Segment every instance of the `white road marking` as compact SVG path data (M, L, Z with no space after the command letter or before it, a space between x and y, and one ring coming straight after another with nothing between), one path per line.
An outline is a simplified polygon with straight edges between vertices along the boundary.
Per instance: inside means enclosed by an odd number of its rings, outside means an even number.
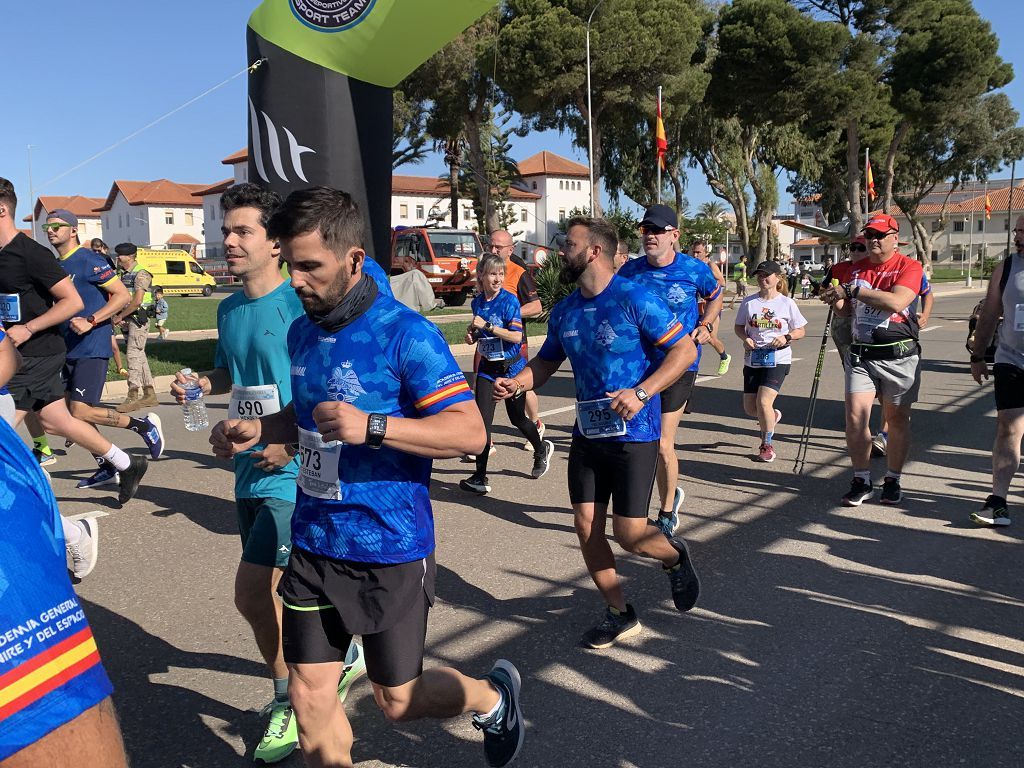
M921 333L925 333L944 327L941 325L937 325L935 326L929 326L920 330Z
M72 522L84 519L98 518L110 515L107 511L99 510L94 510L87 512L65 516L65 519Z

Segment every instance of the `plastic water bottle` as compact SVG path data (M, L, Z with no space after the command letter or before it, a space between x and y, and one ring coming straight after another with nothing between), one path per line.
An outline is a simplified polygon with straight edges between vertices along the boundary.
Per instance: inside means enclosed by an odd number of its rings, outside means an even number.
M183 405L184 423L186 430L192 431L206 430L209 426L207 411L203 398L203 392L197 376L188 367L181 371L186 376L185 391L185 401Z

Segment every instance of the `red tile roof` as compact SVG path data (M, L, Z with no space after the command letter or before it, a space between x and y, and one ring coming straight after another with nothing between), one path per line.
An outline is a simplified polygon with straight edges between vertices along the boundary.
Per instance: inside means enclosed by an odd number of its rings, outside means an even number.
M124 196L129 205L171 205L181 207L201 207L201 203L192 197L194 192L207 188L209 184L182 184L165 179L152 181L130 181L118 180L114 182L104 203L95 210L103 212L110 209L118 192Z
M806 238L799 239L790 244L789 248L800 247L818 246L825 245L831 245L830 241L824 238L814 237Z
M218 182L213 185L198 190L191 193L195 197L202 197L208 195L215 194L223 192L234 184L234 178L229 178Z
M77 195L71 196L40 196L35 203L35 214L37 219L41 218L43 209L48 212L61 208L66 209L80 218L87 218L94 219L100 217L94 210L104 203L104 199ZM31 221L33 217L29 216L24 217L22 221Z
M186 233L174 233L166 241L167 244L198 244L201 242L193 236Z
M392 194L419 195L441 198L448 198L450 194L450 187L447 182L437 177L401 175L395 174L392 178ZM538 194L513 187L509 189L509 199L518 200L534 200L542 198Z
M522 177L541 175L570 176L589 178L589 171L588 167L575 162L545 150L530 157L518 163L519 172Z
M248 152L247 148L244 148L223 159L221 162L226 165L233 165L248 161Z

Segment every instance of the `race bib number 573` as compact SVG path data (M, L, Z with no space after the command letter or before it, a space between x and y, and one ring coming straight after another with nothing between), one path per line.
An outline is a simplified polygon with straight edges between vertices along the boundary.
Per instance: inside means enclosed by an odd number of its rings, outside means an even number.
M339 473L340 450L343 443L339 441L324 442L320 433L299 428L299 469L296 483L307 495L326 500L341 500Z

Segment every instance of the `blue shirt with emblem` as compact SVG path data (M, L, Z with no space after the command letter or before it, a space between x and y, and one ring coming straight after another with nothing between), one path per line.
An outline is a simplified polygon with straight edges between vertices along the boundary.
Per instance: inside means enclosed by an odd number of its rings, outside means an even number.
M518 297L502 287L494 299L488 301L483 294L476 295L471 304L472 313L497 327L516 332L523 333L524 329ZM486 342L485 339L495 339L494 335L481 329L478 341L478 349L482 343L500 344L504 364L511 363L506 372L500 375L513 376L522 371L526 364L521 355L522 343L513 344L503 341ZM482 362L482 366L478 374L487 378L493 379L487 365Z
M547 336L538 357L551 362L560 362L568 358L572 366L578 401L601 399L609 392L635 387L655 370L666 352L686 336L685 330L665 302L639 285L616 275L605 289L595 297L585 298L579 289L555 306L549 319ZM627 424L624 436L596 438L626 442L644 442L660 439L660 397L652 396L644 407ZM577 424L573 434L580 434Z
M76 316L86 318L98 312L107 303L108 293L101 287L118 279L115 272L105 258L90 249L82 246L59 262L70 277L85 306ZM68 359L91 358L109 359L111 355L111 338L113 333L110 321L106 320L84 335L76 334L67 323L62 326Z
M293 321L304 314L300 300L286 281L266 295L252 300L242 292L233 293L220 303L217 316L218 338L214 367L228 369L233 384L244 386L277 385L280 410L291 402L292 397L287 335ZM234 460L236 498L273 498L295 502L296 460L270 473L255 466L258 460L251 455L266 446L261 444L237 455ZM229 414L229 418L239 418L240 414Z
M330 334L304 316L294 322L287 338L292 367L292 391L297 426L315 433L312 411L322 401L344 401L365 412L407 418L430 416L474 397L438 326L380 292L368 310L336 333ZM293 544L303 550L335 559L384 564L411 562L426 557L434 548L433 519L429 493L432 460L385 447L377 448L343 444L338 451L339 500L312 497L299 487L292 522Z
M711 301L719 296L721 288L708 265L697 258L677 252L672 263L662 267L653 266L645 256L625 262L618 274L639 284L663 300L676 315L688 335L693 331L699 318L698 304L700 300ZM699 368L701 346L697 346L698 356L688 370L695 371ZM661 359L664 353L658 353L657 359Z
M90 709L111 694L113 688L102 666L94 637L68 577L60 514L49 481L24 443L8 424L0 419L0 510L5 524L0 543L0 677L0 762Z

